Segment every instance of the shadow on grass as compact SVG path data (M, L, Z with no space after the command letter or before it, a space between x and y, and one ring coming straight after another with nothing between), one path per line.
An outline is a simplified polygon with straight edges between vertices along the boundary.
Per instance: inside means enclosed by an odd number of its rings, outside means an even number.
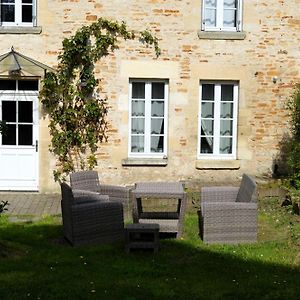
M60 224L55 224L50 220L43 223L26 223L14 224L6 223L0 225L0 236L2 241L9 245L11 252L16 251L17 255L9 255L5 257L0 257L0 294L2 300L41 299L220 299L299 299L300 270L295 267L278 265L275 253L286 250L284 245L279 246L275 244L261 244L238 246L206 246L197 237L191 238L193 232L188 232L185 239L181 240L169 239L162 240L159 252L137 251L129 254L125 253L123 242L112 245L72 247L62 240L62 228ZM278 255L286 255L279 252Z

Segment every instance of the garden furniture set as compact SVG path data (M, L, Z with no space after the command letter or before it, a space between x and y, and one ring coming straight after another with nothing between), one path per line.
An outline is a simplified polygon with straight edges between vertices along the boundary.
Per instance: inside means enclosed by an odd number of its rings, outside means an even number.
M200 217L200 233L202 238L205 243L222 243L226 244L247 243L251 243L257 241L257 214L256 191L256 182L249 176L244 174L241 182L240 187L221 186L215 187L203 187L201 191L201 209L199 213Z
M64 237L73 245L104 243L125 240L125 248L128 253L131 249L144 248L158 250L160 234L173 234L178 238L182 237L185 211L187 203L187 199L183 184L179 182L144 182L136 183L134 189L112 185L105 185L100 182L97 171L80 171L70 174L70 186L66 183L61 184L62 201L61 201ZM205 243L232 243L255 242L257 233L257 222L256 185L252 178L244 174L240 187L202 187L201 192L201 208L199 212L200 234ZM145 211L144 205L149 199L153 201L167 199L177 199L176 208L170 212L160 208L154 211ZM133 208L132 214L134 223L124 225L124 206L129 207L130 200L132 200Z

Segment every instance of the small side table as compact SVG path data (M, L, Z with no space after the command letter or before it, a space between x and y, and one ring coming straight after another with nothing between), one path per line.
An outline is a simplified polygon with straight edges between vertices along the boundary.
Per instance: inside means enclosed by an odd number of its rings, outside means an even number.
M125 225L125 240L126 244L125 249L129 253L131 249L153 249L157 253L159 246L159 224L133 223L135 224L129 224Z

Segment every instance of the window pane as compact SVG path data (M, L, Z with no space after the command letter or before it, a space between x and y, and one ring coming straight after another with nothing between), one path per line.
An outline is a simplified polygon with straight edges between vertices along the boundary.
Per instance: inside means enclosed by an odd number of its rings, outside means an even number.
M203 153L213 153L213 138L211 137L201 137L200 148L200 152Z
M145 99L145 83L143 82L133 82L132 85L132 98L137 99Z
M164 88L165 84L163 83L152 83L152 95L151 99L164 99Z
M214 99L214 85L212 84L203 84L202 87L202 100L208 100L213 101Z
M205 6L208 7L216 7L217 0L205 0Z
M19 80L18 83L18 89L20 90L37 91L38 89L38 80Z
M202 120L201 123L201 131L204 132L200 134L207 135L213 135L213 130L214 132L213 128L214 122L213 120Z
M224 0L224 8L236 8L236 2L238 1L234 0Z
M214 116L214 103L212 102L202 102L201 107L201 117L204 118L213 118Z
M15 20L15 6L13 5L3 5L2 3L1 12L1 16L2 22L14 22Z
M236 27L236 10L224 10L223 25L225 27Z
M0 90L16 90L16 82L17 81L13 80L0 79Z
M214 9L205 9L205 17L204 21L206 26L211 27L215 27L216 25L216 10Z
M232 152L232 138L222 138L224 137L220 138L220 154L231 154Z
M164 115L164 102L162 101L152 101L151 104L152 104L151 107L151 116L163 117Z
M222 85L221 88L221 101L233 101L233 85Z
M143 101L132 101L132 116L145 116L145 102Z
M131 152L144 152L144 136L132 136L131 141Z
M221 113L220 117L223 118L233 118L233 103L221 103Z
M164 119L152 119L151 122L151 134L164 134Z
M152 136L151 139L151 152L155 152L155 153L159 152L159 153L163 152L163 141L164 137L162 136Z
M33 136L32 131L32 125L19 125L19 129L18 142L19 145L31 145L33 144L32 137Z
M7 122L16 122L16 102L14 101L2 101L2 120L4 120Z
M232 120L221 120L220 125L220 135L223 136L232 136L232 128L233 124Z
M32 3L32 0L22 0L22 3Z
M144 134L144 125L145 121L144 123L144 118L138 118L140 119L134 118L132 120L132 126L131 133L134 134Z
M31 23L32 21L32 5L23 5L22 8L22 22L27 22Z
M34 122L33 121L32 110L33 112L33 104L31 101L25 102L26 101L21 101L19 102L18 103L18 118L19 122L30 123Z
M8 124L6 124L6 130L5 135L2 135L2 145L16 145L16 125Z

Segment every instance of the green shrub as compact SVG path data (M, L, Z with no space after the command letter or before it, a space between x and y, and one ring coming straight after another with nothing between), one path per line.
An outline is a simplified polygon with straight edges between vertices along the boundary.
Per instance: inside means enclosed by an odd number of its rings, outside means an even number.
M9 204L8 201L4 201L2 200L0 204L0 215L3 211L7 210L6 206Z
M290 181L291 185L300 190L300 84L298 84L293 95L288 102L288 107L290 114L291 136L284 141L283 147L283 151L286 157L286 162L289 169L289 173Z

